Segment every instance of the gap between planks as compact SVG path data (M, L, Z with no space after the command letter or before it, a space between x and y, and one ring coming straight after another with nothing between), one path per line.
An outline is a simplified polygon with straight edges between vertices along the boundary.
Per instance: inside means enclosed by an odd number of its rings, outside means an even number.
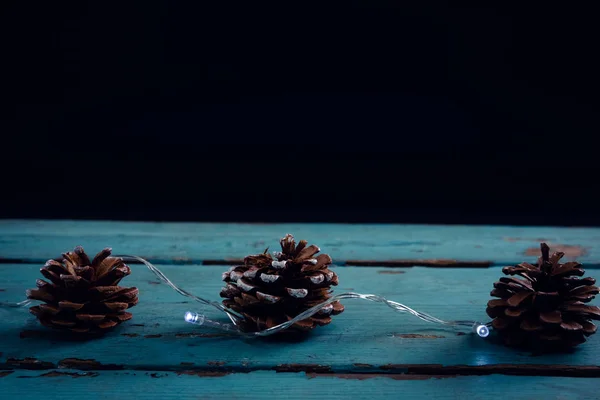
M506 263L499 263L491 261L470 261L447 259L395 259L391 260L335 260L332 266L375 267L404 268L409 267L450 268L464 268L469 269L476 268L478 269L496 267L503 267L509 265L516 265L524 261L523 260ZM201 259L183 258L165 259L139 256L155 264L162 265L197 265L212 266L235 265L243 265L244 259L229 258L223 259ZM0 264L42 264L46 262L46 259L31 258L12 258L0 257ZM600 263L585 263L582 267L590 269L600 269ZM127 264L142 264L139 261L131 260Z
M356 260L334 261L333 266L374 267L404 268L415 267L444 268L461 268L470 269L475 268L479 269L497 267L503 267L509 265L516 265L523 261L504 263L497 263L490 261L467 261L443 259L400 259L396 260ZM141 256L154 264L161 265L195 265L212 266L235 265L243 265L243 259L160 259L148 258ZM0 258L0 264L43 264L48 260L36 259L24 259ZM600 269L600 263L587 263L582 266L588 269ZM137 261L128 261L128 264L142 264Z
M439 364L388 364L377 367L369 364L353 364L353 368L346 368L342 369L320 364L281 364L269 368L245 366L241 367L226 367L219 365L196 366L192 363L182 363L178 366L171 367L149 366L128 366L117 364L102 364L94 360L85 360L73 358L64 359L56 363L38 360L33 358L17 359L8 358L5 363L0 363L0 374L7 375L18 370L29 370L48 371L65 369L79 371L161 371L203 376L221 376L233 373L248 373L258 371L275 371L279 373L293 373L304 372L313 376L335 376L341 374L363 375L394 376L404 376L407 380L411 377L435 377L478 376L495 374L517 376L540 376L573 377L600 378L600 366L571 365L505 364L479 365L480 366L464 365L446 366Z

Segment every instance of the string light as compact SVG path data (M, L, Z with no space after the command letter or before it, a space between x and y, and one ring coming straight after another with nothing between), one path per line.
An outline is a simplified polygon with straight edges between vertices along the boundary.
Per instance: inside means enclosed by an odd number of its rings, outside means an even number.
M296 323L312 316L336 301L348 299L360 299L384 304L398 312L410 314L424 321L441 325L453 327L470 327L472 332L483 338L489 337L491 324L468 320L462 320L446 321L416 310L402 304L374 294L365 294L350 292L336 295L317 305L301 313L288 321L264 330L252 332L243 331L242 326L245 322L244 317L227 308L218 302L204 299L193 294L179 287L169 280L166 275L150 262L138 256L124 255L117 255L125 261L137 261L142 263L162 281L182 296L188 297L204 305L213 307L227 315L232 323L224 323L208 319L205 315L189 311L184 314L184 321L188 323L217 329L245 337L253 337L268 336L287 329ZM0 306L7 307L24 307L30 304L30 299L16 303L9 303L1 302Z
M361 299L385 304L396 311L411 314L426 322L455 327L471 327L473 332L480 337L485 338L489 335L489 324L483 324L477 321L465 320L448 321L442 320L425 313L417 311L403 304L388 300L378 295L354 293L350 292L333 296L327 300L307 310L286 322L264 330L253 332L245 332L231 324L224 324L209 320L205 316L200 314L187 311L183 319L187 322L198 325L208 326L231 332L237 329L239 334L246 337L267 336L280 332L288 328L297 322L305 319L315 314L333 302L345 299Z
M483 338L485 338L489 336L490 332L488 325L479 323L480 322L477 322L473 324L473 332L477 334L479 336Z

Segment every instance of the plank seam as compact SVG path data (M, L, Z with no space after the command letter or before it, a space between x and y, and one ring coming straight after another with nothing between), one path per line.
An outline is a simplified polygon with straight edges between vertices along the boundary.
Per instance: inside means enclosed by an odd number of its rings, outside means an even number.
M52 370L99 371L150 371L171 372L201 376L208 375L238 373L247 373L259 371L275 371L279 373L297 373L302 372L316 376L325 376L339 374L407 376L451 377L458 376L479 376L496 374L514 376L541 376L600 378L600 366L586 365L579 365L494 364L477 366L463 365L446 366L435 364L412 365L394 364L389 364L378 367L373 366L357 368L334 368L330 366L317 364L282 364L271 367L252 366L229 367L201 366L185 365L173 367L157 366L127 366L116 364L101 364L93 360L78 360L72 359L62 360L57 363L47 362L31 359L18 360L10 359L4 363L0 363L0 370L5 371L31 370L48 371Z
M332 266L341 267L351 266L354 267L376 267L399 268L421 267L432 268L454 268L479 269L501 267L520 264L522 260L511 262L477 261L468 261L437 259L426 260L410 259L401 259L397 260L342 260L335 261ZM191 265L214 266L224 266L239 265L243 264L243 259L180 259L182 260L145 258L154 264L161 265ZM22 258L0 258L0 265L5 264L44 264L48 259ZM600 269L600 263L586 263L582 266L587 269ZM127 261L132 265L141 263L137 261Z

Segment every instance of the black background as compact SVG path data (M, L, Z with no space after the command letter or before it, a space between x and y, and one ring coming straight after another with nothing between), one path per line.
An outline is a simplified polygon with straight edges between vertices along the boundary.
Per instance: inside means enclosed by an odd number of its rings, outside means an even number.
M598 111L597 25L592 10L574 7L453 7L437 2L352 1L309 3L174 2L154 1L113 3L82 1L72 2L9 3L2 12L2 173L1 218L90 218L160 220L395 222L507 224L599 225L596 199Z

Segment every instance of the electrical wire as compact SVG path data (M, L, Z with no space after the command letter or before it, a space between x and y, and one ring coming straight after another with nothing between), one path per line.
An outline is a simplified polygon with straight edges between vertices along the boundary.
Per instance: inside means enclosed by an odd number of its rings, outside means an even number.
M437 318L429 314L415 310L405 305L374 294L365 294L350 292L335 295L321 303L308 309L289 320L278 325L259 331L246 331L242 328L245 322L244 317L227 308L218 302L204 299L181 288L172 282L166 275L150 262L141 257L129 255L115 255L126 261L137 261L142 263L163 282L181 295L190 298L203 305L213 307L229 316L232 324L211 320L202 314L189 311L185 313L184 320L189 323L217 329L236 335L247 337L261 337L273 335L289 328L296 323L312 316L320 312L336 301L348 299L360 299L383 304L398 312L410 314L426 322L453 327L468 327L479 336L484 338L488 336L490 332L491 323L483 323L472 320L452 320L448 321ZM31 299L16 303L0 302L0 306L14 308L25 307L32 303Z

